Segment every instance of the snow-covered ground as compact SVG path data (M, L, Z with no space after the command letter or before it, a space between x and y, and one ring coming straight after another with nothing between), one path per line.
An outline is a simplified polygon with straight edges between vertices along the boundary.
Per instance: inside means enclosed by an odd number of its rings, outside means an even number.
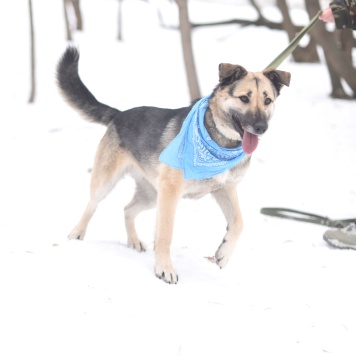
M29 41L27 2L7 2L0 14L2 41L0 95L2 108L0 138L1 183L0 188L0 307L0 355L179 355L183 356L212 355L317 355L354 356L356 352L356 291L354 277L356 269L356 251L331 249L321 238L327 227L263 216L259 212L262 207L273 206L292 208L336 218L356 217L356 129L355 102L329 99L330 86L326 64L297 64L288 59L279 68L292 73L291 86L282 90L270 128L255 151L251 168L238 190L245 223L245 228L232 259L222 271L204 257L213 255L224 234L225 223L219 209L210 197L195 201L182 201L179 205L172 248L172 258L179 275L179 285L167 285L153 275L153 237L155 211L144 212L136 224L141 237L148 246L148 252L139 254L127 248L122 209L131 197L134 187L131 178L124 179L100 206L90 225L85 241L67 241L66 236L79 218L87 200L93 154L105 128L85 122L63 102L56 89L54 76L56 64L66 45L61 1L33 0L36 31L38 93L35 105L26 104L29 91ZM188 105L189 99L178 32L158 25L158 6L166 25L176 24L176 6L171 1L123 1L123 42L117 42L117 0L81 0L85 31L73 35L81 51L80 72L83 80L100 101L122 109L143 105L175 107ZM254 27L221 26L194 30L193 42L202 94L208 95L218 81L217 67L220 62L237 63L253 71L263 69L287 44L287 36L283 32ZM256 16L254 10L241 0L238 7L228 3L190 1L190 9L193 22ZM296 6L292 13L296 23L305 24L308 20L302 6ZM280 15L272 5L264 5L264 14L277 21Z

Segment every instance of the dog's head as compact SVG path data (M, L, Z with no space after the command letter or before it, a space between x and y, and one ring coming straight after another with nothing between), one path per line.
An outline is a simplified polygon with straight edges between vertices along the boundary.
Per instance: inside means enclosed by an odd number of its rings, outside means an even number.
M249 72L241 66L225 63L219 64L219 82L212 95L210 108L211 108L217 128L225 137L235 140L242 141L243 150L250 155L256 148L258 144L258 137L267 131L269 121L272 116L274 111L275 101L284 85L289 86L291 73L273 69L266 70L262 72Z

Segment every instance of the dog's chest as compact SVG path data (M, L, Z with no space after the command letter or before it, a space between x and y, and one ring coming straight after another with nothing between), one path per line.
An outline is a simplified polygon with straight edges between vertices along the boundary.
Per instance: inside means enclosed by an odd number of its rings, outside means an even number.
M245 174L249 166L250 157L246 157L244 160L229 170L226 171L211 178L202 180L185 180L185 182L183 198L198 199L212 192L219 190L223 188L227 185L237 185L241 181Z

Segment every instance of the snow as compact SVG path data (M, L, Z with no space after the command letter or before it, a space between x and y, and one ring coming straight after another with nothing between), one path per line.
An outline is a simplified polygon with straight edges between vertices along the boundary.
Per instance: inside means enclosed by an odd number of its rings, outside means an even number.
M32 0L35 19L38 88L36 104L26 104L29 93L29 34L26 2L7 2L7 10L0 13L0 30L4 34L2 42L0 98L2 110L0 137L1 180L0 263L0 355L178 355L182 356L211 355L356 355L356 292L354 278L356 267L355 251L330 248L322 238L326 227L264 216L259 212L262 207L275 206L297 209L338 219L355 217L356 195L356 139L355 101L330 100L330 84L324 58L320 64L297 64L288 59L278 68L292 73L291 86L282 90L270 128L255 151L251 168L238 189L245 227L232 258L225 269L220 270L206 258L213 255L224 235L225 223L221 213L210 196L197 201L184 200L179 204L172 247L172 258L180 277L178 285L165 284L154 276L153 240L155 211L142 213L137 222L139 234L149 250L141 254L127 248L122 209L130 200L134 187L131 178L125 178L99 207L90 225L84 241L68 241L66 237L84 209L88 195L91 165L95 150L105 128L84 121L64 103L57 90L54 77L56 63L66 47L61 1ZM123 42L117 42L117 1L82 0L85 31L74 33L74 42L81 50L80 73L84 81L100 101L122 109L144 105L178 108L187 105L189 100L178 31L159 26L158 6L167 26L176 25L176 6L166 1L123 1ZM237 63L252 71L261 70L287 45L288 38L283 32L254 27L221 26L194 29L193 42L202 94L208 95L218 80L217 67L220 62ZM191 19L197 21L245 16L252 19L255 14L247 3L190 1ZM294 18L301 23L307 18L299 3L295 1ZM263 12L273 20L280 15L269 1Z

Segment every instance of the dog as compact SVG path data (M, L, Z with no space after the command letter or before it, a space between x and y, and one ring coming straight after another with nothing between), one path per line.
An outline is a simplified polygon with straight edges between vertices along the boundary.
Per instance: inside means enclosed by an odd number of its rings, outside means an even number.
M156 227L154 247L155 257L154 273L157 277L170 284L176 284L179 276L172 263L170 253L175 215L178 203L181 198L199 199L210 192L223 212L227 224L226 233L215 254L215 263L221 268L225 267L232 254L243 227L236 188L248 169L252 153L256 149L259 138L267 131L269 122L273 114L275 102L283 86L289 86L291 77L290 73L274 69L257 72L248 72L243 66L226 63L219 64L219 81L209 97L205 98L203 108L198 108L200 115L185 133L181 134L193 109L199 102L186 107L171 109L152 107L137 107L124 111L113 108L98 101L82 82L78 73L79 53L77 48L69 46L59 61L57 68L57 82L64 99L89 121L106 125L107 129L98 146L93 166L90 187L90 198L82 217L69 235L69 239L83 239L89 222L99 204L110 192L124 174L130 174L136 182L136 190L130 203L124 208L125 224L127 235L127 245L140 252L146 250L144 243L140 241L135 228L135 219L140 212L156 207ZM165 162L164 154L180 135L184 141L176 143L178 154L173 153L174 160L184 160L182 164ZM198 134L198 130L206 130L201 138ZM214 147L206 147L202 141L206 141ZM224 154L235 154L232 160ZM211 168L213 173L200 173ZM198 175L194 174L196 159Z

